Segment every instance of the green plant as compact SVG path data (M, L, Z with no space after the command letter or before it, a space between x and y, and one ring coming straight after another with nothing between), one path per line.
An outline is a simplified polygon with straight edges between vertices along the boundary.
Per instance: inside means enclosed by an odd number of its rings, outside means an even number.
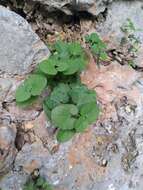
M38 97L42 92L45 88L47 84L47 80L45 76L38 74L32 74L31 76L27 78L21 86L20 85L16 92L16 100L19 105L26 105L30 103Z
M131 19L128 18L125 23L121 26L121 31L122 31L124 35L121 40L121 44L120 42L122 48L124 48L123 51L124 52L126 52L125 59L127 61L128 65L135 69L139 68L138 67L135 63L134 60L137 56L137 54L140 48L141 42L138 36L137 37L137 32L142 30L136 28L134 24L131 20Z
M57 139L60 142L64 142L70 139L74 134L78 132L83 132L91 124L96 121L99 114L99 108L96 101L96 95L95 91L88 89L85 85L81 84L79 76L80 72L85 69L88 62L86 55L82 47L77 43L66 43L61 41L57 41L53 47L52 55L47 59L41 62L37 67L33 74L25 80L21 86L19 86L16 92L16 100L17 104L22 106L30 104L41 95L45 91L49 91L50 89L50 94L46 97L44 97L43 104L43 108L47 117L51 120L55 127L58 128Z
M121 40L121 44L128 44L128 49L129 53L137 53L140 47L141 42L139 38L136 34L136 32L141 31L141 30L136 28L134 24L131 20L131 19L128 18L121 28L122 32L124 33L124 37Z
M53 190L52 186L46 182L46 180L41 177L37 177L39 178L32 180L34 179L29 179L28 181L24 186L23 190Z
M108 56L106 52L107 48L106 44L103 42L97 33L93 33L91 34L86 36L85 38L86 42L90 44L90 47L92 51L93 55L95 55L97 63L98 65L99 63L99 61L106 61L108 60Z

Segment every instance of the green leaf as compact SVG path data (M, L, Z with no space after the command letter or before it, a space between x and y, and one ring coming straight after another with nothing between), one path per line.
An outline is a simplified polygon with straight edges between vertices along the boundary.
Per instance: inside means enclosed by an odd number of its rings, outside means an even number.
M35 96L40 95L46 86L47 85L47 81L46 77L42 76L44 75L32 74L29 78L24 81L26 82L24 82L26 87L29 91L31 94L31 96Z
M88 128L88 122L86 118L82 116L80 118L75 121L75 127L74 125L76 132L84 132L85 129Z
M75 117L78 113L78 110L76 106L72 104L62 104L64 105L60 105L54 108L51 113L51 118L54 125L59 128L64 130L68 129L69 130L74 128L74 124L75 120L74 115Z
M80 72L86 69L86 68L88 61L86 56L84 55L80 56L80 57L78 61L79 67L79 72Z
M57 71L62 72L68 69L69 66L66 59L65 60L61 60L57 61L56 66Z
M47 108L51 110L52 109L60 104L60 102L56 102L56 101L51 99L51 96L48 96L44 101L44 102L47 107Z
M74 130L59 130L57 134L57 140L62 143L65 142L69 140L74 136L75 132Z
M68 60L67 61L68 66L67 70L66 70L62 73L65 75L71 75L75 73L79 70L79 61L81 60L72 58Z
M100 42L100 39L98 34L97 33L93 33L91 34L86 36L85 38L86 42L89 42L93 44L96 43Z
M99 34L93 33L92 34L86 37L86 41L89 42L91 47L92 53L96 55L97 56L99 56L99 60L106 61L108 58L108 56L106 52L107 46L100 38L98 35Z
M81 94L84 94L88 92L88 90L86 86L82 84L73 84L69 86L71 87L71 88L69 93L71 97L73 102L76 104L77 104L80 98Z
M56 42L54 46L55 50L57 54L58 58L63 60L64 59L68 59L69 58L68 43L63 42L63 41L60 40Z
M51 110L57 106L59 106L59 105L64 103L68 103L69 99L69 95L68 94L69 90L69 86L67 84L61 83L59 85L55 87L50 95L51 96L49 96L44 100L44 104L43 106L45 113L49 119L50 117L51 119Z
M84 104L94 102L96 102L96 93L95 92L91 92L89 91L90 92L81 94L78 100L77 105L79 108Z
M51 111L49 107L46 103L46 101L44 101L43 104L43 108L44 112L49 120L50 118L51 120Z
M81 45L79 43L75 42L71 43L70 43L68 47L70 54L71 55L76 56L80 55L79 56L81 55L83 51Z
M30 97L28 100L21 102L16 102L18 106L22 107L23 108L29 107L29 106L33 105L38 98L38 96L34 96Z
M16 96L16 101L19 105L24 106L24 105L28 105L36 98L32 96L37 96L41 94L41 93L44 89L45 88L47 83L47 79L44 76L36 74L31 75L28 79L27 78L24 82L21 86L20 85L16 91L15 98Z
M99 106L95 103L97 102L92 102L90 103L89 103L82 105L81 109L80 107L80 112L81 116L86 117L87 120L89 124L90 124L96 121L99 115L99 111L100 113L99 108Z
M16 96L16 102L23 102L27 100L31 97L31 94L24 84L21 85L21 87L20 85L16 91L15 98Z
M39 177L36 182L36 186L41 187L45 182L45 180L41 177Z
M60 84L56 87L54 88L52 93L51 94L50 99L53 101L57 102L57 104L62 103L67 103L69 100L69 94L68 96L69 89L68 85L62 83Z
M84 104L86 103L95 102L96 100L96 92L92 90L89 90L85 85L79 84L75 84L77 85L72 85L71 88L70 93L69 93L71 97L73 102L79 107Z
M101 52L100 55L100 60L104 61L108 60L109 57L108 56L106 52Z
M104 52L106 49L106 45L101 41L100 43L96 43L91 46L93 53L98 54L104 53Z
M85 36L86 43L87 42L95 43L99 41L100 39L97 33L92 33L89 35Z
M52 190L53 189L51 185L47 183L45 179L41 177L37 177L39 178L37 179L33 178L35 179L30 179L24 186L24 190Z
M56 75L57 73L57 71L55 67L56 67L56 62L58 61L54 58L56 57L52 57L52 56L47 60L42 61L39 65L40 70L44 73L50 75Z
M67 48L68 44L60 40L59 40L55 43L54 47L56 51L60 54L64 54L63 55L65 54L67 57L68 53L68 46ZM65 56L64 55L64 57L65 57Z
M44 102L45 102L45 104L50 110L59 105L64 103L68 103L69 99L69 90L70 90L68 85L63 83L59 83L61 84L57 84L59 85L55 87L51 93L50 96L47 97Z
M93 44L93 46L91 48L93 53L97 55L100 55L101 51L98 45L99 44Z

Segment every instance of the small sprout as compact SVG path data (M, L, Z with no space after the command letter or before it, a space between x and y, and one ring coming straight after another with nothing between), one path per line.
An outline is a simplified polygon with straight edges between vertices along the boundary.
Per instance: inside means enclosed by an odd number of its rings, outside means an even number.
M91 35L87 35L85 38L86 42L89 43L92 51L93 55L95 55L96 59L96 61L108 61L108 57L109 58L106 52L107 48L106 44L102 41L97 33L92 33ZM98 62L97 64L99 64Z
M136 32L140 31L140 30L136 28L134 24L131 20L131 19L128 18L124 25L122 26L121 27L122 32L126 35L121 39L121 42L123 42L127 44L127 42L130 46L129 51L132 52L137 52L139 49L141 42L139 38L139 37L136 36Z
M33 179L29 179L29 181L27 181L27 182L24 186L23 190L53 190L52 186L48 183L47 183L45 179L39 176L37 177L39 178Z

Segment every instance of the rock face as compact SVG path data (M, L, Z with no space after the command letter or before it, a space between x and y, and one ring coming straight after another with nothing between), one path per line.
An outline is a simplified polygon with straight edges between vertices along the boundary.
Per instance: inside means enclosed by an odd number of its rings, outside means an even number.
M98 30L103 37L109 38L109 43L113 44L114 47L116 47L120 42L123 35L122 30L121 32L121 27L124 25L128 18L132 21L137 29L140 29L136 34L140 37L141 42L143 42L143 33L141 29L142 29L143 27L142 16L143 18L143 12L142 5L143 7L143 2L139 0L135 1L118 1L114 2L109 6L108 7L108 13L106 19L106 21L101 24L100 23L100 27L98 27Z
M98 15L100 13L104 12L109 3L110 3L114 0L32 0L33 2L37 2L41 4L42 5L44 5L47 10L51 12L54 10L62 10L60 11L64 12L69 15L73 13L73 10L84 11L86 11L94 15Z
M67 14L72 14L71 9L71 8L73 4L73 0L32 0L32 1L37 3L37 2L41 4L42 5L44 5L46 9L50 12L52 12L54 10L60 10L66 13Z
M143 30L142 32L143 24L142 19L143 15L143 11L142 6L143 8L143 2L139 0L135 1L116 1L112 3L112 4L108 6L108 12L106 17L105 22L104 22L97 24L96 28L96 31L98 31L104 40L108 42L108 48L111 49L119 48L123 48L121 45L121 39L126 36L124 32L122 32L121 27L123 27L126 23L127 25L127 20L130 19L134 26L135 26L136 30L134 33L134 34L139 40L140 44L140 48L138 48L137 56L134 61L138 66L143 67ZM95 31L95 29L93 29L92 32ZM129 40L130 42L132 41L130 40Z
M37 49L38 53L35 54L33 48L35 41L39 39L29 26L26 21L14 13L4 8L0 7L0 15L4 16L0 19L0 23L4 23L0 29L0 31L5 29L10 20L13 24L11 28L16 28L17 34L14 31L11 35L9 28L4 37L11 40L13 44L13 49L19 50L21 46L21 42L15 43L13 41L22 40L24 48L23 50L24 56L21 52L11 51L11 59L9 58L10 63L3 64L0 58L0 66L5 74L0 76L0 114L0 120L5 121L0 126L0 176L4 176L0 180L0 188L3 190L22 190L24 184L32 172L38 169L41 176L54 185L55 189L60 190L143 190L143 181L142 179L143 173L142 169L143 161L143 80L142 73L137 72L127 65L121 65L117 62L113 61L107 66L101 65L100 68L96 67L95 60L92 59L89 67L81 76L82 80L88 87L96 90L98 100L102 109L101 117L99 121L88 129L85 133L75 136L71 141L59 145L55 139L54 130L46 120L45 115L41 112L41 108L32 108L28 110L24 110L16 107L14 100L14 93L17 85L25 78L25 74L32 68L34 56L44 58L47 51L47 56L49 51L43 43ZM99 28L100 33L105 37L109 34L110 43L115 42L118 46L121 36L120 27L127 17L131 18L138 28L143 28L141 1L118 1L111 3L105 22ZM105 10L107 4L112 1L88 0L79 0L77 5L78 10L87 10L95 15ZM65 10L69 10L68 5L72 5L71 1L56 1L32 0L40 3L45 6ZM9 48L8 44L4 45L2 40L3 46L1 56L8 58L5 54ZM16 77L9 76L9 73L21 74ZM28 47L28 52L33 52L33 56L28 56L29 54L25 52ZM18 64L14 61L18 55L20 59ZM21 64L27 57L28 61ZM139 34L142 40L142 34L140 31ZM10 18L4 17L8 14ZM22 23L18 25L20 19ZM28 42L23 39L29 39ZM26 30L30 30L28 34ZM17 127L17 135L15 129ZM69 11L68 14L73 14ZM8 172L4 177L5 172Z
M17 190L20 190L21 186L14 186L22 177L22 182L24 182L25 173L21 174L13 171L14 166L14 162L18 151L17 146L21 143L18 140L18 135L21 134L17 129L18 125L22 125L23 117L28 121L34 119L39 113L39 112L32 110L28 113L25 110L25 115L20 115L24 113L21 109L16 111L16 106L14 102L15 96L15 91L20 82L25 78L25 74L29 72L33 69L34 65L44 58L49 56L49 51L46 46L34 32L31 28L27 21L17 14L1 6L0 7L0 62L0 181L3 176L4 183L0 183L0 187L3 190L11 190L17 188ZM6 107L10 105L10 109L6 109L9 107ZM4 179L10 179L7 181ZM15 110L15 113L12 111ZM13 115L10 113L13 112ZM22 111L21 113L18 111Z
M86 11L96 16L103 12L104 12L108 5L108 4L112 2L114 0L78 0L77 2L77 6L80 11Z
M12 165L16 155L16 149L14 144L15 142L16 132L13 128L6 126L0 125L0 175L5 173L9 171L12 167Z
M45 57L49 55L49 53L48 49L44 44L44 43L40 41L39 37L33 32L29 24L20 16L15 13L10 11L4 7L0 6L0 42L1 40L0 47L0 68L1 72L4 72L12 74L23 74L30 71L30 67L31 65L36 63Z

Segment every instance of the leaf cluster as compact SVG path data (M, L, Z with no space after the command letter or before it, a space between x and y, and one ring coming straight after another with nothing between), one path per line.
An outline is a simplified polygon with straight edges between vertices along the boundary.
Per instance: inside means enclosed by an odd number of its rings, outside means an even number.
M96 102L96 95L95 91L91 90L88 89L85 85L81 84L66 84L60 83L59 85L54 88L50 96L47 97L44 102L44 108L45 112L52 122L59 130L57 136L58 141L63 142L68 140L77 132L84 132L87 127L92 123L96 121L99 114L99 108Z
M89 42L92 52L97 58L98 59L102 61L104 61L108 60L108 56L106 52L107 47L105 43L102 41L97 33L93 33L91 34L86 36L85 39L88 44Z
M51 55L49 59L42 61L39 65L39 70L45 74L52 75L56 75L60 73L61 73L64 75L70 75L80 72L84 69L85 69L87 62L85 54L82 48L79 43L66 43L62 41L57 41L54 46L53 48L53 52L52 57Z
M57 139L60 142L64 142L68 140L77 132L83 132L91 123L95 122L99 114L99 108L96 101L96 95L95 91L88 89L85 85L81 84L79 77L79 73L86 68L87 60L83 48L77 43L67 43L59 41L54 44L53 49L52 55L47 59L41 62L37 67L33 74L28 77L23 83L16 91L16 101L18 105L27 106L30 102L30 104L41 95L45 91L50 88L50 94L44 98L43 103L43 108L47 117L51 120L55 127L58 128Z

